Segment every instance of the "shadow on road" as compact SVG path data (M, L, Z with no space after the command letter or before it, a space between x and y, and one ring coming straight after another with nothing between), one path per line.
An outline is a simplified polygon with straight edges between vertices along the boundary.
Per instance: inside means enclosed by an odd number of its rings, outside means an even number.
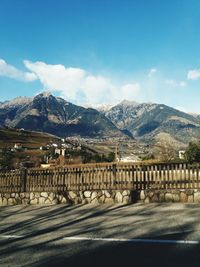
M138 204L109 206L105 205L97 206L86 205L70 206L63 205L57 206L32 206L22 207L24 206L2 208L0 214L0 235L22 235L23 237L16 239L0 239L0 266L42 266L125 266L123 265L133 266L136 264L139 266L200 266L200 245L176 244L155 244L123 242L123 243L111 242L107 243L102 241L74 241L70 242L62 239L67 236L95 236L111 238L121 236L131 238L145 238L181 240L186 240L199 226L199 221L198 216L200 207L193 205L190 206L182 205L172 207L172 204L159 204L141 205Z

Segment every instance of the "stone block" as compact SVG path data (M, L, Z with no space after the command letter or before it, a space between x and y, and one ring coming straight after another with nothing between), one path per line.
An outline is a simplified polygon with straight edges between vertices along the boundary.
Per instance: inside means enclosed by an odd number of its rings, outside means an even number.
M38 204L38 199L31 199L30 201L30 205L31 204L33 205Z
M151 197L152 202L159 202L159 198L158 195L160 194L156 193L155 193L152 198Z
M191 195L195 194L194 193L194 190L192 189L188 189L185 191L188 196Z
M45 200L45 204L52 204L51 200L48 198Z
M69 191L68 194L70 199L72 199L72 200L76 198L77 196L77 194L75 192L71 191Z
M184 202L184 203L188 201L188 197L186 193L185 192L181 192L180 195L180 202Z
M7 204L7 198L3 197L2 204L4 206L8 205Z
M39 199L38 203L40 204L44 204L45 202L45 197L39 197Z
M147 196L144 201L144 203L148 204L149 202L150 204L150 198Z
M166 193L165 196L165 201L168 202L173 202L173 194L169 193Z
M82 199L79 197L75 197L77 198L73 199L73 204L82 204Z
M34 192L35 198L39 199L40 195L40 193L39 192L35 192L35 194Z
M98 202L102 204L103 203L104 203L106 198L105 197L103 194L102 196L98 198Z
M163 192L162 191L159 195L159 202L165 202L165 193Z
M57 198L60 203L62 203L62 200L63 196L61 195L57 195Z
M51 192L51 194L50 192L48 198L52 200L55 198L55 193Z
M149 191L148 194L149 198L153 198L154 194L154 192L153 191Z
M131 195L129 194L131 193L127 190L124 190L122 193L123 198L125 196Z
M91 200L93 200L97 198L98 194L95 190L94 192L92 192L91 196Z
M27 205L30 204L30 200L25 198L23 200L22 198L22 203L23 205Z
M193 203L194 201L194 196L193 195L189 195L188 198L188 203Z
M105 191L106 190L99 190L98 192L97 190L98 198L100 198L103 194L104 196Z
M91 203L94 204L98 204L99 203L97 198L95 198L91 200Z
M200 203L200 192L195 192L194 195L194 202L196 203Z
M103 192L106 198L110 198L111 196L110 192L108 190L104 190Z
M84 200L84 204L88 204L91 203L91 199L89 198L85 198Z
M81 191L79 191L79 197L83 200L84 199L83 192Z
M11 193L11 198L15 198L16 194L17 193Z
M61 203L63 204L67 204L67 199L64 197L62 197Z
M123 203L129 204L127 203L131 202L128 200L130 199L129 196L128 197L127 195L123 197Z
M4 205L3 204L3 199L4 198L0 197L0 206Z
M33 200L35 197L34 193L32 191L30 194L30 200Z
M5 192L4 197L8 199L9 197L10 199L11 195L10 193L6 193Z
M173 197L173 202L179 202L180 200L179 194L178 195L177 193L172 195Z
M51 201L52 203L52 204L56 205L54 204L58 204L58 200L56 198Z
M114 199L112 198L105 198L105 199L104 203L109 204L114 204Z
M88 204L88 203L87 201L85 197L84 200L83 198L81 203L84 204Z
M25 193L20 193L20 197L21 199L25 198Z
M123 201L122 193L118 191L115 196L115 202L120 203L124 202Z
M146 197L145 194L144 190L141 190L140 195L140 200L145 200Z
M86 191L83 193L85 198L90 198L91 194L91 191Z
M29 199L30 197L30 193L25 193L25 198Z
M174 189L170 190L170 193L175 194L179 194L180 192L180 190Z
M48 198L48 193L46 192L41 192L41 195L40 193L41 197Z
M15 198L10 198L7 200L7 204L10 205L16 205L17 203Z

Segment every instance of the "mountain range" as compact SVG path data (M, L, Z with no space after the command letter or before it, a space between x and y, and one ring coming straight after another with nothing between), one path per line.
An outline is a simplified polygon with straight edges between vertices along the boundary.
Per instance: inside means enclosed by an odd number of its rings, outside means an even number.
M196 140L200 136L199 115L195 116L190 114L185 113L163 104L149 103L140 103L125 100L114 106L97 106L96 109L92 108L88 108L72 104L61 98L47 93L42 93L32 98L20 97L12 100L0 103L0 125L5 126L19 128L23 128L27 130L41 131L53 134L61 137L72 136L76 136L94 138L131 138L140 140L148 144L167 141L171 144L181 147L185 146L189 141Z
M114 123L119 129L127 131L131 133L134 138L139 139L145 142L149 142L162 141L168 139L169 143L173 142L177 144L186 144L191 141L196 139L200 137L200 132L199 117L188 114L170 107L163 104L147 103L142 103L130 102L126 101L119 104L113 107L108 111L104 113L106 117Z
M53 134L62 137L78 135L84 137L108 137L106 136L120 137L124 136L123 132L116 127L105 115L92 108L86 108L72 104L61 98L45 93L41 93L32 99L26 98L19 98L9 101L0 104L0 125L17 128L23 128L27 130L41 131Z

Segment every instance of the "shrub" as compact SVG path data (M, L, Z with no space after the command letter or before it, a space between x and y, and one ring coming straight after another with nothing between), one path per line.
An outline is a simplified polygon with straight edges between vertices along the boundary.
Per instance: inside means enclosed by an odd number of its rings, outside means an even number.
M188 147L185 153L185 157L188 162L191 163L196 163L200 162L200 141L198 142L190 142Z

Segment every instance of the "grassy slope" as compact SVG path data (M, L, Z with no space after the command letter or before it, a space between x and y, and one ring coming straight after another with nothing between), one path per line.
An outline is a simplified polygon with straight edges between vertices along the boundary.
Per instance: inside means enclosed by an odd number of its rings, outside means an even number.
M25 131L19 131L15 129L6 129L2 128L4 129L0 129L0 148L7 147L13 147L15 143L20 143L21 145L25 147L34 149L47 144L51 142L51 141L54 142L59 139L55 136L44 133L35 132Z

